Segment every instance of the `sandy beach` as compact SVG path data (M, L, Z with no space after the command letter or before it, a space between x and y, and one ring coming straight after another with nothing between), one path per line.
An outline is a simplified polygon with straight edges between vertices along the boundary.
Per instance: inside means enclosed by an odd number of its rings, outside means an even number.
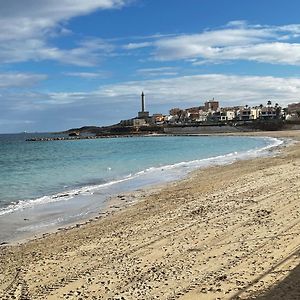
M281 149L279 154L273 157L242 161L230 165L214 167L194 172L187 178L181 181L167 185L162 189L151 194L138 193L135 204L106 215L101 215L83 225L78 225L71 229L64 229L18 245L3 245L0 249L0 299L198 299L300 299L300 145L296 143L288 147ZM300 131L255 133L262 136L285 137L300 141ZM119 201L126 201L127 195L119 196Z

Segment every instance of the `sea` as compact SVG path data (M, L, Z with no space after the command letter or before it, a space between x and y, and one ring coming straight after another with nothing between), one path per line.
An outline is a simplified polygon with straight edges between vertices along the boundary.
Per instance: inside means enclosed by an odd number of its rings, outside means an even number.
M267 137L213 136L161 136L157 135L133 137L31 142L25 140L34 137L50 137L52 134L6 134L0 135L0 229L0 244L20 239L66 225L99 213L106 205L109 198L128 192L155 186L183 178L190 172L198 168L203 168L215 165L229 164L237 160L271 155L273 149L283 143L283 140Z

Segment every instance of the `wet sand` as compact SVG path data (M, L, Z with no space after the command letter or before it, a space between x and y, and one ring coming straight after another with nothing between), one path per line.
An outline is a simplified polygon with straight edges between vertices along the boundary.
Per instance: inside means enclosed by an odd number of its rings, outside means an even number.
M68 230L62 230L19 245L0 247L0 299L7 299L253 299L300 299L300 168L300 150L299 143L283 149L277 157L256 159L249 161L240 161L230 165L200 170L193 173L186 179L176 183L169 184L161 190L149 195L138 194L136 203L124 209L114 211L107 215L100 215L94 220ZM300 131L257 133L257 135L289 137L300 141ZM119 197L119 201L126 201L126 196Z

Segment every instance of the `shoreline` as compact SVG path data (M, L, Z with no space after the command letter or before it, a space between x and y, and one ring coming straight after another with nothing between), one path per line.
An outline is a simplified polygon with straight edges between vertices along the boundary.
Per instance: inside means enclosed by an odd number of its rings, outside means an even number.
M151 176L147 182L142 179L142 185L132 183L131 181L142 171L133 175L133 178L117 180L115 183L125 186L125 189L113 193L112 195L107 191L105 196L94 196L93 193L89 196L78 196L80 188L73 190L61 192L47 197L54 198L54 201L38 204L38 207L33 206L25 207L20 210L13 211L13 216L8 219L17 221L11 223L19 232L16 236L2 239L0 246L7 245L17 245L53 233L78 227L91 222L93 220L97 220L101 217L106 216L118 210L123 209L135 203L137 198L142 198L152 193L153 190L158 191L163 189L170 184L179 182L190 176L195 172L217 166L227 165L242 160L250 160L255 158L276 155L276 151L290 143L287 139L276 139L282 142L280 145L271 145L249 152L242 152L233 156L231 153L206 159L177 163L179 164L161 166L162 169L168 169L170 166L178 168L180 164L192 165L196 162L197 166L184 170L184 174L175 177L169 174L170 178L166 181L151 183ZM47 225L49 222L47 216L42 212L50 210L50 215L54 212L52 206L56 208L62 206L60 209L66 210L68 205L72 205L77 207L77 202L87 201L91 203L101 197L103 198L97 206L90 211L85 211L84 214L70 218L66 215L62 217L67 219L62 222ZM98 190L101 186L84 186L82 191L89 190ZM69 197L75 194L74 199L64 201L63 196ZM7 214L2 221L4 229L6 225ZM263 134L258 136L265 139L273 138ZM30 213L37 214L41 214L40 218L32 217ZM239 133L232 136L244 136ZM102 186L110 186L110 183L106 183ZM179 136L192 136L184 134ZM197 137L202 135L191 135ZM31 227L35 229L30 230Z
M296 234L300 214L296 199L290 187L299 188L297 169L300 161L300 156L297 144L283 148L278 156L239 161L229 165L212 167L195 171L182 180L168 184L154 194L146 195L130 206L115 212L107 216L71 229L56 232L20 245L1 247L0 278L0 295L21 292L26 283L26 293L35 299L76 299L81 295L109 298L118 294L126 299L137 299L158 296L162 299L206 299L242 297L261 293L274 284L273 279L289 273L288 271L278 272L285 266L284 259L297 250L300 242ZM280 132L281 137L300 139L300 132ZM279 271L263 277L264 285L258 278L271 267ZM297 266L299 259L294 255L288 261L289 265ZM271 191L267 190L266 183L272 187ZM63 284L57 282L64 277ZM290 273L295 269L290 266ZM66 270L62 275L61 268Z

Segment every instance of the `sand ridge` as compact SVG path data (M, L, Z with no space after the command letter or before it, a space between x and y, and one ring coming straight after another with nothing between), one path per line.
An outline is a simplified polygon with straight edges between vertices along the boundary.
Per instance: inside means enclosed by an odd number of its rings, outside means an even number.
M2 247L0 251L0 299L253 299L300 299L299 277L300 247L300 153L299 144L289 147L276 157L237 162L231 165L199 170L184 180L168 185L160 191L143 197L133 205L69 230L63 230L20 245ZM270 136L286 136L300 139L300 131L264 134Z

